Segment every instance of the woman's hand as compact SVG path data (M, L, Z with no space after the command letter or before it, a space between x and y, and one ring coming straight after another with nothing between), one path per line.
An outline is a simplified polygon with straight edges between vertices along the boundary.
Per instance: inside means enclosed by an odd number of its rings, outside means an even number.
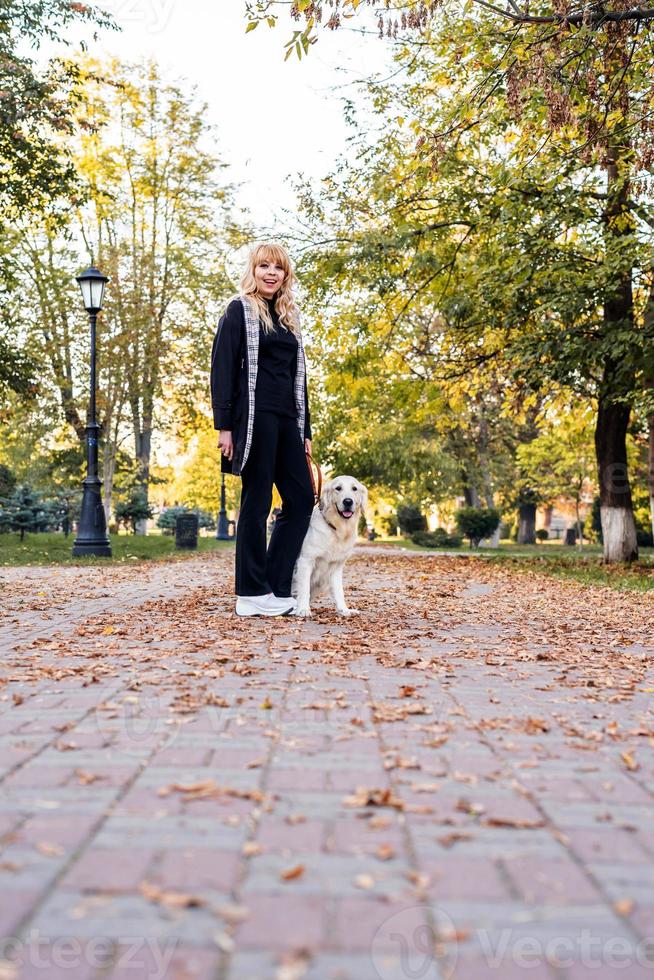
M221 430L219 436L218 447L220 450L222 455L231 461L233 457L233 445L232 432L229 430Z
M304 442L305 444L305 453L307 453L311 456L311 448L312 444L310 439L305 438Z

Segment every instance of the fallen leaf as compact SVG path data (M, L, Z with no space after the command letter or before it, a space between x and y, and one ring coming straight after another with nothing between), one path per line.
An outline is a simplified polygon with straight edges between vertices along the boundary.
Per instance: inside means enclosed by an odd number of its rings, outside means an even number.
M287 881L298 879L305 873L305 866L302 864L298 864L290 868L283 870L280 875L282 880Z

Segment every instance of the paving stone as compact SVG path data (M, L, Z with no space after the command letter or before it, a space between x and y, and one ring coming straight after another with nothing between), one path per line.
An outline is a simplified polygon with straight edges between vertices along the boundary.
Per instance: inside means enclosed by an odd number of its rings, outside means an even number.
M118 849L104 849L93 847L85 851L74 863L61 880L60 886L63 890L99 892L116 892L135 891L140 883L147 875L148 869L153 862L156 851L141 850L127 856Z
M317 948L324 942L326 916L324 898L308 895L286 894L282 897L279 892L275 894L248 894L245 903L250 915L237 929L236 937L239 949L256 948L267 950L285 950L304 947Z
M598 687L589 698L585 671L545 662L498 666L516 624L495 621L495 583L455 575L450 583L434 555L405 556L401 638L397 630L398 590L380 551L354 555L348 588L358 602L377 602L379 649L398 650L383 665L375 650L352 641L351 624L339 620L239 622L225 606L224 591L230 588L233 554L199 555L180 562L103 569L101 585L79 568L0 569L0 579L44 594L30 610L13 595L0 641L9 670L20 674L27 657L56 669L65 663L83 666L86 648L117 673L82 687L79 676L10 681L0 702L0 834L0 913L6 933L38 929L54 980L143 977L277 980L283 957L307 951L305 980L486 980L490 978L546 980L654 976L641 960L654 933L654 764L638 740L620 735L650 725L650 699L644 692L619 701ZM188 599L205 610L216 640L202 647L179 620L176 635L166 635L168 611ZM194 691L214 691L230 703L185 715L171 711L176 676ZM428 713L376 724L370 705L402 706L401 685L414 686ZM222 630L236 630L252 654L250 676L240 676L221 655L232 648ZM348 806L344 800L359 789L391 790L397 805ZM410 608L413 570L436 588L433 609ZM169 786L209 781L232 792L202 800ZM129 626L104 636L88 624L133 609ZM517 730L512 719L547 718L550 730L533 735ZM559 601L560 581L534 593L534 623L542 602ZM113 957L99 966L81 955L95 940ZM436 925L449 962L425 955ZM566 605L565 622L584 621L578 595ZM627 773L620 751L635 749L641 768ZM67 942L78 959L65 968L54 958ZM433 670L412 670L409 658L436 658ZM549 649L546 623L530 651ZM611 958L621 947L630 961L620 973ZM573 729L605 739L584 743L568 734ZM647 665L654 650L646 641L636 651ZM233 927L228 919L246 906L248 918ZM46 975L24 962L25 977ZM149 881L152 901L138 889ZM147 617L138 612L154 600Z
M217 949L201 949L184 947L173 938L163 942L146 941L141 943L128 944L117 947L112 968L106 975L109 980L155 980L215 980L218 976L221 955Z

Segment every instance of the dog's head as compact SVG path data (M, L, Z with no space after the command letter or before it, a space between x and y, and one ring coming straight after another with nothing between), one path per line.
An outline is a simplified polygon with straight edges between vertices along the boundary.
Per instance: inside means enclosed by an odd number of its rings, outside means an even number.
M367 504L368 496L367 488L352 476L344 475L335 477L324 487L320 502L320 509L326 517L330 513L335 517L344 522L352 520L364 513Z

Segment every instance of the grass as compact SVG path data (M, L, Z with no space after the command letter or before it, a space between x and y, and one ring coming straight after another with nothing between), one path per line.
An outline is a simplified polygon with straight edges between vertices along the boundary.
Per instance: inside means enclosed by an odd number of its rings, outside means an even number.
M559 542L549 542L532 546L521 546L504 541L498 548L471 549L464 547L453 549L442 549L442 553L495 562L511 563L521 571L536 570L550 575L571 578L587 584L607 585L618 590L650 591L654 589L654 549L640 549L640 560L630 566L603 565L600 545L585 545L583 549L565 547ZM0 534L0 566L47 565L98 565L135 564L139 562L181 560L193 556L197 552L176 550L173 536L153 534L147 536L111 535L113 558L72 558L73 535L66 537L60 533L26 534L22 543L18 534ZM425 549L408 540L393 538L377 538L376 543L429 554L432 549ZM217 541L213 536L199 537L198 550L202 552L233 547L233 542Z
M124 535L110 535L113 554L111 558L82 557L72 558L73 534L67 538L61 533L26 534L22 543L19 534L0 534L0 566L45 565L98 565L135 564L140 561L185 559L197 552L175 549L174 536L155 534L146 536ZM199 537L198 550L203 552L232 547L234 542L217 541L214 537Z
M519 545L509 542L502 542L498 548L471 549L467 547L452 549L442 549L442 553L482 559L495 562L511 563L521 570L536 570L550 575L571 578L586 584L605 585L618 590L632 590L646 592L654 589L654 548L639 548L639 561L629 565L604 565L601 546L596 544L587 544L581 549L565 546L560 542L553 541L531 546ZM407 550L429 553L432 549L422 548L410 541L396 538L378 538L380 544L398 546Z

